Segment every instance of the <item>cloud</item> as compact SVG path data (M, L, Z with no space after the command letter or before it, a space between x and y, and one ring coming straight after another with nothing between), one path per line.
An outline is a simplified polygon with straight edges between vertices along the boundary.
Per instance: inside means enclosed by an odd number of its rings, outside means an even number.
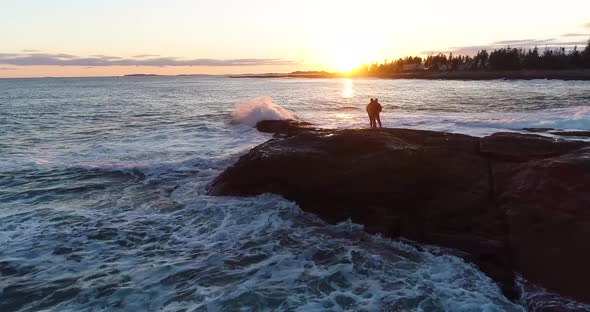
M26 49L21 51L24 53L33 53L40 52L42 51L36 50L30 50Z
M462 54L466 55L477 54L478 51L483 50L487 50L494 49L494 46L490 45L479 45L477 46L471 46L455 47L451 47L446 50L432 51L423 51L422 54L427 55L434 55L442 53L443 54L453 53L456 54Z
M16 68L6 67L0 67L0 71L16 70Z
M535 40L533 39L522 39L518 40L511 40L499 41L493 43L495 44L519 44L528 42L533 41Z
M421 53L428 55L441 53L446 54L450 53L466 55L473 55L482 50L488 50L488 51L496 49L504 48L508 46L515 48L520 48L527 49L535 47L544 48L553 48L564 47L567 49L571 49L575 46L584 45L588 43L584 41L558 41L555 39L543 39L539 40L535 39L520 39L518 40L511 40L497 41L487 45L467 46L451 47L446 51L425 51ZM563 36L566 37L575 37L573 36Z
M590 37L590 33L568 33L563 35L561 36L563 37Z
M189 59L173 57L154 57L150 55L144 55L144 58L135 57L133 58L124 58L112 56L99 55L95 55L87 57L81 57L69 54L27 53L0 53L0 64L19 66L90 66L94 67L105 66L155 66L159 67L178 66L213 66L217 67L228 66L252 66L275 65L296 65L300 64L299 62L276 58L253 58L231 59Z
M556 39L545 39L541 40L531 39L522 39L520 40L514 40L498 41L491 44L494 45L509 45L526 46L530 46L546 44Z
M584 41L566 41L568 42L562 41L564 42L552 42L548 44L547 45L547 46L552 47L572 47L578 45L584 45L588 42Z
M480 46L471 46L455 47L451 47L448 52L451 52L455 54L469 55L473 55L482 50L486 50L489 51L499 47L501 46L493 45L482 45Z
M584 23L583 27L589 29L590 29L590 22L589 22L585 24Z
M119 60L123 58L115 56L98 55L91 55L91 57L93 57L105 59L114 60Z
M139 54L141 55L136 55L132 57L135 58L143 58L154 57L158 57L161 55L149 54Z

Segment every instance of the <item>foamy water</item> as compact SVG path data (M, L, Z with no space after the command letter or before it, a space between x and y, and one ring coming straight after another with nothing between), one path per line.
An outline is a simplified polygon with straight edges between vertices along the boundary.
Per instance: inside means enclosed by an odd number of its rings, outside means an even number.
M242 79L182 77L133 77L124 78L0 80L0 277L0 311L31 310L80 311L114 310L129 311L257 311L274 310L297 311L520 311L524 307L508 301L488 277L456 257L365 234L360 226L348 223L329 225L278 196L266 195L253 198L217 198L206 196L206 186L213 178L250 148L270 138L250 127L260 119L300 118L323 127L366 127L364 108L369 97L378 97L384 106L383 125L451 131L482 135L501 130L510 131L526 127L547 127L573 130L589 129L590 84L583 82L533 81L513 82L472 82L368 80ZM530 290L522 301L533 309L544 295L553 304L567 301L526 285Z
M261 96L250 100L244 101L237 105L231 114L233 123L244 124L253 127L255 127L257 123L263 120L282 120L291 119L295 120L299 119L295 113L291 112L272 102L272 98L268 96Z

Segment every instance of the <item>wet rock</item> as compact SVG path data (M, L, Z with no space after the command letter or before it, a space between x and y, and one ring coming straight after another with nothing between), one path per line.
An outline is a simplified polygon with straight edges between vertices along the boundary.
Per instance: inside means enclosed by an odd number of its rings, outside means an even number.
M551 157L561 155L588 145L587 143L578 141L570 141L557 139L538 135L511 133L496 133L480 140L480 151L490 157L488 158L512 161L527 161L535 159Z
M513 271L522 272L525 276L554 291L590 303L590 278L585 267L590 260L590 222L590 164L589 143L512 133L500 133L484 138L438 132L398 129L301 130L289 130L284 137L276 137L253 149L215 179L208 190L211 195L253 196L264 193L275 193L298 203L302 209L315 213L329 222L339 222L349 218L356 223L363 224L369 233L380 233L389 237L405 237L420 242L458 249L468 254L464 258L477 264L481 270L494 279L509 298L515 299L517 295Z
M257 123L256 127L258 131L267 133L284 134L293 134L308 130L306 127L313 125L307 122L294 120L265 120Z

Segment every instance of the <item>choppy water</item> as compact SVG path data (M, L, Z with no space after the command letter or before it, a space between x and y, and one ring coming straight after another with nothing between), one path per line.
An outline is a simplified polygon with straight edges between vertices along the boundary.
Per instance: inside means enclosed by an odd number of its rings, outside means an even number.
M438 252L436 248L417 249L411 245L364 234L360 226L347 223L328 225L280 197L268 195L252 198L214 198L205 195L206 184L244 152L271 137L231 120L237 103L247 102L246 120L285 113L274 111L269 99L255 97L264 96L302 118L326 127L365 127L364 106L370 97L378 97L384 108L382 119L387 126L444 130L478 135L525 127L549 127L567 129L590 129L590 84L586 82L536 81L505 82L499 81L478 82L379 80L232 79L216 77L129 77L119 78L0 80L0 311L108 311L253 311L276 310L299 311L518 311L524 308L507 300L492 281L474 267L453 256ZM528 296L522 302L533 308ZM554 303L563 299L552 297Z

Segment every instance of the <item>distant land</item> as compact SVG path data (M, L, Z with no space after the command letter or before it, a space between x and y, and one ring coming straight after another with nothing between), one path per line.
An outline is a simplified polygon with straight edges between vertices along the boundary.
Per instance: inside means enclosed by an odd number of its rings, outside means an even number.
M278 73L256 74L230 75L231 78L321 78L325 79L336 78L371 78L394 79L419 79L442 80L496 80L500 79L513 80L531 80L538 79L561 80L590 80L590 69L575 69L571 70L519 70L497 71L430 71L394 72L376 76L364 76L347 73L311 72Z
M253 74L247 74L229 75L229 77L234 78L341 78L350 76L350 74L332 73L324 71L295 71L297 72L285 73L275 73Z
M123 76L128 77L145 77L156 76L160 76L156 74L128 74Z
M200 74L183 74L171 75L151 74L136 73L134 74L127 74L122 76L125 77L173 77L192 76L227 76L225 75L220 75Z
M425 58L414 56L410 56L380 63L365 64L347 73L335 73L323 71L299 71L288 73L243 74L235 75L225 75L234 78L373 78L396 79L429 79L452 80L496 80L500 79L517 80L549 79L554 80L590 80L590 39L587 45L582 49L575 48L568 50L564 47L558 48L546 48L542 51L536 47L528 50L508 47L491 51L483 50L478 51L476 55L457 55L440 53L430 55ZM154 74L133 74L124 76L133 77L158 76ZM175 75L179 76L209 76L207 75Z
M417 56L410 56L380 63L365 64L347 73L332 73L320 71L300 71L287 74L235 75L229 76L235 78L323 78L362 77L400 79L437 79L460 80L533 79L580 80L590 80L590 39L585 47L579 50L577 46L569 50L564 47L540 49L536 47L528 50L508 47L492 50L494 51L480 50L474 55L458 55L451 53L446 54L442 53L432 54L424 58Z

